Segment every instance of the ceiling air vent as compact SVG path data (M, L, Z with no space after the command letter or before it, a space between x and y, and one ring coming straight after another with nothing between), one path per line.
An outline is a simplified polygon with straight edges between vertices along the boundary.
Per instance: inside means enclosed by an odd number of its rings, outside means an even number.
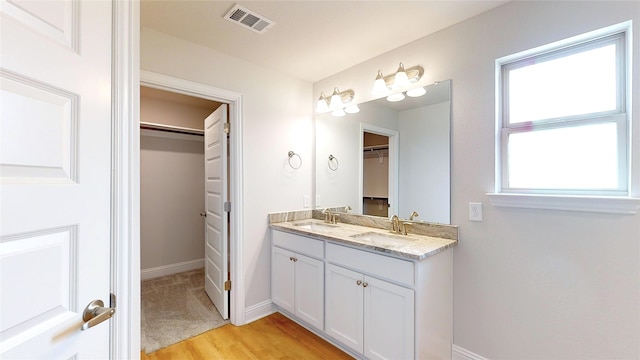
M237 4L223 17L226 19L234 23L239 24L252 30L260 34L264 33L267 30L272 27L275 23L263 16L249 10Z

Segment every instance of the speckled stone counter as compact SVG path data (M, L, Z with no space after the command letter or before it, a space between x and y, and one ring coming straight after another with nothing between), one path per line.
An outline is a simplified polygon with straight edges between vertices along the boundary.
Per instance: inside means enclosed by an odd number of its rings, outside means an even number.
M388 219L376 217L339 213L338 224L327 224L323 222L324 216L319 210L306 210L269 214L270 227L277 230L334 242L370 250L413 260L422 260L457 244L457 226L412 221L408 231L408 235L400 235L389 232L390 223Z

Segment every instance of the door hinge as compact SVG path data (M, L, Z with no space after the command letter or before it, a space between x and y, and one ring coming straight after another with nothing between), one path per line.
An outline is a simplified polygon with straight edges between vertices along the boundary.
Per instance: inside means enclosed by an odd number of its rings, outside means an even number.
M110 295L110 303L109 307L114 308L116 307L116 295L112 293Z
M226 212L230 212L231 210L231 203L229 202L224 202L223 209Z
M230 132L230 124L229 122L225 122L224 125L224 132L227 134L231 133Z
M224 290L226 291L230 291L231 289L231 282L232 281L228 280L226 282L225 280L224 286Z

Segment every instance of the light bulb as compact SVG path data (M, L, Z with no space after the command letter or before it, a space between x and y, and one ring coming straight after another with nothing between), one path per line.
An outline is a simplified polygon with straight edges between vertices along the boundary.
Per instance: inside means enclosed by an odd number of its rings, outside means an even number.
M426 94L426 89L423 87L417 87L419 88L412 89L407 91L406 94L407 96L412 97L418 97L422 96Z
M407 74L405 71L402 61L399 65L397 72L396 71L393 87L394 89L398 89L406 86L410 84Z
M346 115L344 109L340 108L336 110L335 110L330 114L335 117L341 117Z
M404 94L401 92L399 93L393 94L387 97L387 101L392 102L396 102L404 100L405 98Z
M343 103L338 88L336 87L331 97L330 104L330 108L334 110L343 107Z
M389 90L387 86L383 76L380 70L379 70L372 89L372 94L374 95L378 95L382 96L387 95Z

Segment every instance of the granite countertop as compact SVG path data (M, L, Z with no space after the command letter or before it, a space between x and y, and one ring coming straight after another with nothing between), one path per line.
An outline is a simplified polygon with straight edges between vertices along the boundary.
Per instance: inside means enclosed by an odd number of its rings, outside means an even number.
M270 224L271 228L282 231L311 237L375 251L413 260L423 260L456 244L457 240L417 234L412 234L410 230L408 235L394 234L387 230L371 227L343 223L333 224L327 224L317 219L302 219L302 220L275 222Z

